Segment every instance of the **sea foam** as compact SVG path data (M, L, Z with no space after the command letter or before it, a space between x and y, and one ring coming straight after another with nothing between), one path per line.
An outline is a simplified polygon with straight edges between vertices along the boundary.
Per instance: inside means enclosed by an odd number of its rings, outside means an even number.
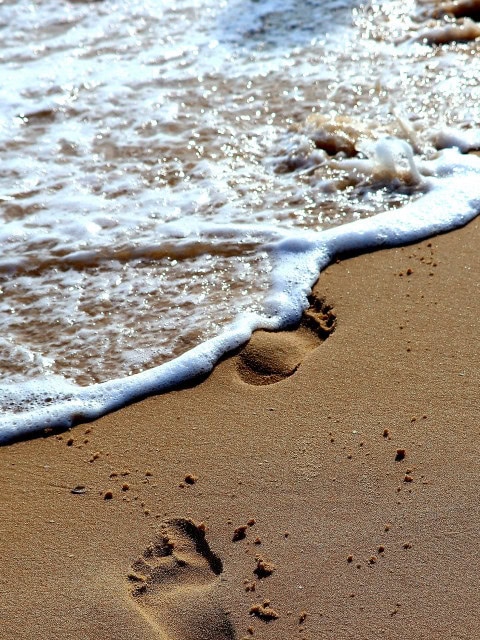
M455 23L440 46L418 35L438 26L431 4L411 0L357 3L349 0L162 0L107 0L95 3L18 0L1 4L2 66L0 208L0 432L4 441L49 427L64 428L79 421L93 419L136 398L166 390L210 371L220 357L244 343L256 328L277 330L297 323L320 271L339 253L402 244L462 225L478 211L479 158L461 154L479 150L478 118L480 61L477 41L457 42Z
M337 254L349 251L365 251L382 247L392 247L421 240L432 235L448 231L466 224L480 212L480 158L473 155L462 155L458 149L445 149L436 159L426 163L430 177L420 179L425 186L425 194L401 208L316 233L291 230L272 240L272 229L265 229L265 249L272 255L274 267L271 277L271 287L264 303L264 313L245 313L236 318L221 334L199 345L175 359L160 366L132 376L86 387L76 386L57 376L15 385L3 385L4 407L8 406L10 412L0 418L0 438L3 442L46 428L66 428L75 423L95 419L136 399L152 394L165 392L194 378L208 374L222 356L244 344L256 329L278 330L295 324L308 305L307 297L320 271L328 265ZM388 172L393 170L392 158L398 150L398 142L385 140L377 159L386 159ZM400 147L412 163L413 159L403 142ZM26 403L30 404L29 410L15 411Z

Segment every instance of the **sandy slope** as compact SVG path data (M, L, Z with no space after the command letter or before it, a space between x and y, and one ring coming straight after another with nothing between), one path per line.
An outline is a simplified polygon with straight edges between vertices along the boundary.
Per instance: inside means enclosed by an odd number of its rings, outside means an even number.
M259 339L249 353L227 359L201 384L138 403L89 425L80 425L69 432L3 447L0 452L2 482L0 547L2 559L0 613L1 638L83 640L216 639L252 637L264 640L304 638L340 640L388 638L474 639L478 630L480 529L478 490L480 443L478 423L480 222L476 220L466 228L418 245L341 260L323 273L315 290L317 299L331 305L337 321L334 333L319 340L311 324L296 333ZM274 369L273 384L254 384Z

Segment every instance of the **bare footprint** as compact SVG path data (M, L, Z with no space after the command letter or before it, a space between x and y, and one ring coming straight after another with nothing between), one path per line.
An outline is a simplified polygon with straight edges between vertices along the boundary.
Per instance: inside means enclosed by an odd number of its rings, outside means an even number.
M156 631L160 640L232 640L236 637L233 626L222 606L218 588L220 575L224 569L221 560L210 548L206 540L204 528L187 519L176 519L163 524L160 533L157 538L132 565L128 578L132 597L135 605Z
M299 326L295 329L281 332L257 331L253 334L251 339L238 355L236 365L238 374L244 382L254 385L264 385L278 382L292 375L297 369L304 357L323 342L334 331L336 319L332 309L325 301L311 296L310 301L310 307L305 311Z

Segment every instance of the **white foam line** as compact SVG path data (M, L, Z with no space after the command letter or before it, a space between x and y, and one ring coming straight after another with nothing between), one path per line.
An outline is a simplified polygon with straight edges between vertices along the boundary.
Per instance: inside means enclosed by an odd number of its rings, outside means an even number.
M145 396L166 391L195 378L209 373L221 357L246 342L253 331L259 328L279 329L297 321L308 304L307 297L320 272L337 254L349 251L362 251L416 242L438 233L445 232L464 225L480 212L480 158L473 156L462 156L454 149L445 150L435 164L437 178L428 179L428 192L419 199L401 208L318 233L292 234L287 238L264 246L277 258L270 293L265 304L265 315L249 314L240 316L220 335L205 342L170 362L127 378L115 380L85 388L68 387L69 398L51 407L0 418L0 441L6 442L12 439L47 427L66 428L75 422L92 420Z

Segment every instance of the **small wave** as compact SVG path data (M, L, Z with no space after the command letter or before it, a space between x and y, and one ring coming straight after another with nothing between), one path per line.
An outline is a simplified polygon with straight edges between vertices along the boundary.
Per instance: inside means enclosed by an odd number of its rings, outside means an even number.
M242 314L218 336L206 341L174 360L125 379L115 380L83 388L68 383L66 391L53 379L28 384L4 387L4 409L12 411L9 415L0 417L1 439L5 441L42 428L65 428L81 420L91 420L136 398L170 389L179 384L209 372L221 356L238 347L248 339L253 331L260 328L274 330L298 322L303 311L308 305L308 295L319 273L339 252L369 250L380 246L387 247L415 241L465 224L479 213L478 177L480 170L480 159L475 156L466 156L451 148L443 152L429 169L439 177L428 178L428 190L420 199L401 208L334 228L320 233L296 234L270 245L270 250L276 258L271 280L271 290L264 303L263 312ZM387 154L387 166L391 158Z

